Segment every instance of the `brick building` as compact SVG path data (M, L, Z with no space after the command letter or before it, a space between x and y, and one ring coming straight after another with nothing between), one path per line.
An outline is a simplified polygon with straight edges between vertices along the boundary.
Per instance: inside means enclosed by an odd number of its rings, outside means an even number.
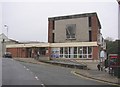
M97 15L97 13L87 13L85 14L70 15L66 16L52 17L48 19L49 23L48 30L48 42L52 44L53 44L50 50L52 59L53 58L65 58L80 59L97 60L99 59L99 55L102 47L103 48L105 49L105 43L101 33L101 25Z
M47 43L32 43L28 42L30 43L24 43L14 44L10 44L6 46L7 48L7 52L11 52L13 57L16 58L35 58L37 55L39 51L40 56L44 57L48 57L48 50L49 44Z
M40 54L46 57L53 59L71 59L90 60L99 60L99 55L102 48L106 49L106 46L103 38L101 32L101 25L97 15L97 13L88 13L84 14L81 14L64 16L54 17L48 18L48 43L23 43L7 45L7 51L11 52L13 55L13 57L36 57L34 56L38 53L36 52L40 52Z

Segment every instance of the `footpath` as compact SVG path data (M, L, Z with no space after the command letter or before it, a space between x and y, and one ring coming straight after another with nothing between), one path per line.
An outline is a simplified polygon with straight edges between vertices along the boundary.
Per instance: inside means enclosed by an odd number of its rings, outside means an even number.
M86 69L82 68L84 69L75 69L75 73L84 77L85 77L96 80L109 83L114 84L120 86L120 79L116 78L118 77L112 76L107 72L103 71L99 71L96 69L91 68L93 69ZM46 63L55 64L56 66L56 61L57 63L60 62L61 63L68 62L66 63L70 62L71 65L72 64L76 63L74 62L75 63L71 63L72 62L66 60L64 61L57 61L55 59L55 61L51 60L46 62L42 61L39 61L33 58L13 58L18 61L30 63L37 64ZM69 67L72 68L76 68L74 67ZM76 64L78 64L78 63L77 61ZM62 64L61 66L63 66Z

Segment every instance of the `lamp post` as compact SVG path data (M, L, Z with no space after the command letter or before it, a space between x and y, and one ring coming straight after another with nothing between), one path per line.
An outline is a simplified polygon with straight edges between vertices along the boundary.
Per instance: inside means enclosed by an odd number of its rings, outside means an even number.
M7 38L3 38L2 46L2 50L3 56L5 54L6 50L6 44L8 40L8 27L5 23L4 27L7 31Z
M8 26L5 24L4 26L6 30L7 28L7 39L8 37Z

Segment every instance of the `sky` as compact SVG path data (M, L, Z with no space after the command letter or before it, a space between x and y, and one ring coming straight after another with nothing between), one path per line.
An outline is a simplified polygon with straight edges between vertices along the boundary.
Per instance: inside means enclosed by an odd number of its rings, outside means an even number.
M7 35L7 31L6 27L3 26L6 25L8 26L8 37L15 40L22 41L34 41L47 42L48 40L48 19L49 17L62 16L78 14L89 13L93 12L97 12L97 14L101 24L101 31L104 38L110 37L114 39L117 39L118 37L118 5L116 0L65 0L67 1L63 0L5 0L0 2L0 12L2 12L2 16L0 14L0 16L3 19L0 22L2 25L0 28L2 28L2 32L6 35Z

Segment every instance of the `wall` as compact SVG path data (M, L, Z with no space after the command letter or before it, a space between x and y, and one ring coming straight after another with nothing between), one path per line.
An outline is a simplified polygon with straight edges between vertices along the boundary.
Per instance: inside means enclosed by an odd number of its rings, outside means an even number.
M97 20L96 16L92 16L92 41L97 41L98 35L98 33L101 33L97 30L99 30L98 24L98 20Z
M99 47L93 47L93 55L92 53L93 57L93 60L99 60Z
M52 31L54 28L54 21L50 20L49 20L48 24L49 22L48 27L48 42L50 43L54 42L52 40Z
M72 19L60 20L55 21L55 31L54 29L55 37L55 42L65 42L70 40L66 40L66 25L69 24L76 24L76 40L72 40L75 42L78 41L76 42L81 41L89 41L89 34L88 29L89 31L88 22L88 17L85 17L81 18L76 18Z
M18 58L16 57L22 58L26 58L26 49L24 48L7 48L7 52L11 52L13 57L14 58Z

